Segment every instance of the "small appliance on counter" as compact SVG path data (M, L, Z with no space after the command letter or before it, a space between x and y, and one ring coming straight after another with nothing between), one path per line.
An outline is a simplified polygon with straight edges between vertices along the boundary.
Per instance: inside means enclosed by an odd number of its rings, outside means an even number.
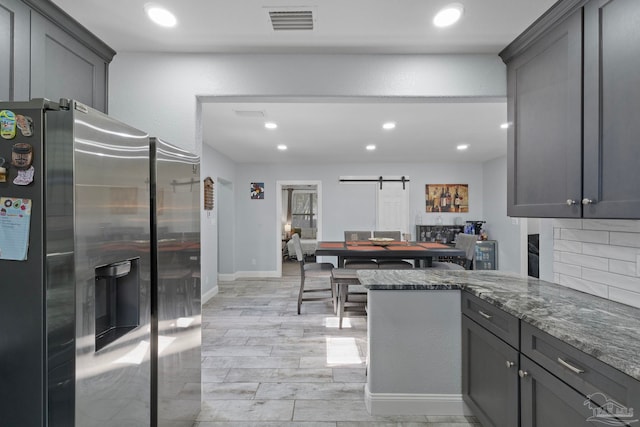
M464 227L464 233L467 234L474 234L478 235L478 236L482 234L482 226L487 222L485 221L477 221L473 220L475 221L466 221L466 225Z

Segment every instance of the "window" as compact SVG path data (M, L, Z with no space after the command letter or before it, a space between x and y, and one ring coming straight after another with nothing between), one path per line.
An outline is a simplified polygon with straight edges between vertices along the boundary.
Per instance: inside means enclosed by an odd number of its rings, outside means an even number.
M292 195L292 228L316 228L317 214L317 192L310 192L294 191Z

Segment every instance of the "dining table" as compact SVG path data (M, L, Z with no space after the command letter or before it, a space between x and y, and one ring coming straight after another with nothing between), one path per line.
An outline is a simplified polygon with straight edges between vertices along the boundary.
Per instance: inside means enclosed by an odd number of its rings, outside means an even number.
M434 242L395 241L382 243L378 243L367 241L319 241L317 247L315 254L317 256L333 256L337 257L337 267L344 267L344 259L374 259L378 260L393 259L411 259L416 261L416 266L432 267L433 258L442 257L465 257L465 251L445 244Z

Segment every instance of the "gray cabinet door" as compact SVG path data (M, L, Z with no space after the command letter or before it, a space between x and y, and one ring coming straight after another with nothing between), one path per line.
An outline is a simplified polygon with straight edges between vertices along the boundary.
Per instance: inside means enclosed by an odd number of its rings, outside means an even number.
M582 395L540 367L522 354L520 364L520 370L523 374L520 384L521 396L521 427L592 427L600 424L597 422L592 423L587 420L594 415L593 405L585 404L587 398Z
M484 427L512 427L518 425L518 352L469 318L462 315L462 387L463 398Z
M594 202L583 207L583 216L593 218L638 218L640 210L640 169L637 164L640 157L640 25L640 2L636 0L594 0L585 5L584 28L584 185L583 197Z
M508 215L531 217L580 217L582 161L581 155L582 139L582 11L578 10L509 62L507 71L508 119L511 125L508 132ZM567 205L568 199L579 203Z
M29 35L30 29L29 19L30 9L18 0L0 0L0 100L13 100L20 101L29 99L29 81L30 71L29 54L30 48L29 43L30 39Z
M72 98L101 111L106 112L107 106L107 63L92 51L51 21L34 11L31 20L32 27L31 50L31 96L35 98L42 97L57 101L61 98Z

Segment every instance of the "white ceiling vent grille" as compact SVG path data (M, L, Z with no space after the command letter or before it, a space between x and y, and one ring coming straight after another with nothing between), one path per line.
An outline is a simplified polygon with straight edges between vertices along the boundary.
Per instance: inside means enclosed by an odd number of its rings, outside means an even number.
M269 11L269 15L271 20L272 26L274 31L303 30L314 30L314 20L312 11L300 11L288 10L286 11Z

